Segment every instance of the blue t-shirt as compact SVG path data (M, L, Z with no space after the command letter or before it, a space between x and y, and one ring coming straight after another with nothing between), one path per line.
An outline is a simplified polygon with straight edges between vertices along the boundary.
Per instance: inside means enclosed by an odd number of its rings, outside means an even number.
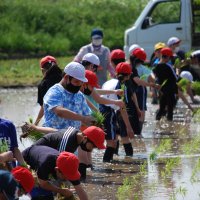
M1 170L0 171L0 193L3 193L5 195L6 199L10 200L14 200L18 199L19 183L15 180L13 176L9 171Z
M11 151L16 147L18 147L17 138L16 129L14 125L11 121L5 119L1 119L0 117L0 151L2 146L2 144L6 142L8 146L8 150L12 150Z
M64 89L62 85L58 83L51 87L48 91L44 97L44 120L45 118L44 126L48 127L52 127L58 129L64 129L70 126L80 129L81 123L80 121L71 120L63 118L60 117L55 114L52 109L58 106L60 106L76 113L84 116L91 115L91 111L88 105L82 92L75 93L71 93Z

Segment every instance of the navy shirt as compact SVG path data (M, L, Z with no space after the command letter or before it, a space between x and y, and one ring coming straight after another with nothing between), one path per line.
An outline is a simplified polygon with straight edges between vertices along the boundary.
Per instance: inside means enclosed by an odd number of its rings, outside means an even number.
M6 142L8 145L8 149L12 151L15 147L18 147L17 138L16 129L14 125L11 121L5 119L1 119L0 117L0 147L3 145L1 144Z
M50 147L56 149L60 152L65 151L73 153L76 151L79 145L77 141L77 137L76 137L79 130L72 127L70 127L66 129L68 130L62 130L54 133L50 133L45 135L36 142L35 141L34 145L42 145Z
M37 173L38 178L46 181L52 179L52 178L57 179L55 170L57 157L58 157L60 152L55 149L51 148L47 146L38 146L34 145L26 149L22 152L24 159L31 168L32 169L36 171ZM79 185L80 183L80 181L79 180L75 181L72 181L68 180L74 185Z
M19 187L20 187L18 182L14 179L13 175L8 171L2 170L0 170L0 193L3 193L5 195L6 199L10 200L14 200L18 199L18 195Z

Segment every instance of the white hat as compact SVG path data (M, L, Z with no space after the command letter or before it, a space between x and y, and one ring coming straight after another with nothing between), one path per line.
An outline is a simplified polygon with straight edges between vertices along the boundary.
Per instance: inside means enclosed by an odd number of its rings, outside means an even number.
M129 48L129 55L131 55L134 50L138 48L139 48L143 50L145 49L141 48L138 44L132 44Z
M184 78L190 81L191 83L193 80L193 78L192 74L188 71L182 71L180 75L181 78Z
M172 37L170 38L169 38L167 42L167 46L170 46L178 43L182 41L178 38L176 37Z
M83 65L77 62L70 62L69 65L68 63L64 69L64 72L68 75L74 78L83 82L88 82L87 78L85 76L85 69Z
M95 65L99 66L100 62L99 58L97 58L99 57L92 53L87 53L87 55L86 53L82 59L82 61L87 61Z
M197 50L191 53L192 58L193 57L198 56L200 56L200 50Z

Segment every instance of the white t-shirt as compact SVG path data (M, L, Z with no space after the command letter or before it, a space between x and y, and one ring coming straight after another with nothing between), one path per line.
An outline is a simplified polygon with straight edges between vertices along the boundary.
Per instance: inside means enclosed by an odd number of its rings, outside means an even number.
M107 81L102 85L102 89L107 90L115 90L117 85L119 81L120 80L114 79L110 79L112 80ZM105 95L100 95L103 97L109 99L118 100L118 98L116 94L107 94ZM114 110L118 110L121 108L113 104L108 104L105 106L108 106L114 109Z

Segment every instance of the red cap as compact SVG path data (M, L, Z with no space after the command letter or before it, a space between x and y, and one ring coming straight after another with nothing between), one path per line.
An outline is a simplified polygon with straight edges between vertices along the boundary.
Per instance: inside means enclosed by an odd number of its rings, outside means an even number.
M17 167L13 169L12 169L11 173L12 173L16 181L18 181L21 186L22 186L25 191L26 192L28 193L33 189L34 185L34 180L33 176L30 171L26 168L18 166L19 167Z
M48 62L52 62L57 63L56 59L53 57L48 55L48 56L43 57L40 61L40 67L43 68L43 65Z
M105 145L104 144L105 136L105 132L100 128L95 126L91 126L89 127L83 131L84 135L87 136L90 141L93 142L98 149L106 149Z
M80 174L78 170L79 166L79 161L77 157L72 153L65 151L60 153L56 161L56 165L58 168L62 173L67 180L71 180L71 181L75 180L79 180L80 178Z
M98 80L97 75L93 72L89 70L85 70L85 76L88 80L88 82L87 82L90 86L98 88L100 88L100 86L98 84Z
M111 60L116 59L125 59L125 55L124 51L123 51L120 49L116 49L112 51L110 55Z
M125 62L123 62L119 63L116 67L116 70L117 74L131 74L132 71L131 68L130 64L129 64Z
M173 53L171 49L167 47L161 49L161 53L162 55L170 57L173 56Z
M139 59L140 60L145 61L147 56L145 51L144 50L140 48L136 48L132 53L132 55Z

